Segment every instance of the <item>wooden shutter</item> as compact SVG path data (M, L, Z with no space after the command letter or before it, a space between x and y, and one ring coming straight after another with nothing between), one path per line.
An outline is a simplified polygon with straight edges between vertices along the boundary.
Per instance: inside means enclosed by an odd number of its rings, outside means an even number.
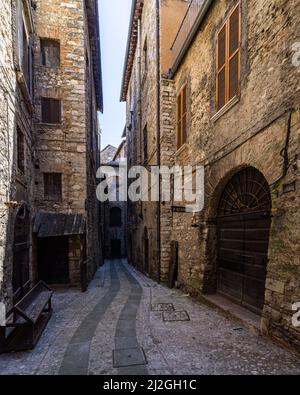
M60 124L61 122L61 101L57 99L49 98L41 98L42 116L42 123L53 124Z
M187 139L187 89L186 85L185 85L182 91L182 145L186 143Z
M181 90L177 98L177 147L178 149L187 142L187 123L188 122L187 117L187 86L185 85Z
M17 129L17 160L18 168L23 174L25 171L25 142L24 135L19 128L18 126Z
M238 5L231 14L225 24L220 31L218 35L217 44L217 110L219 110L229 101L239 94L240 76L240 32L241 28L240 11L240 5Z
M61 201L62 199L62 175L59 173L44 173L44 195L45 199L55 201Z
M178 149L180 148L182 144L181 140L182 132L181 111L182 113L181 106L181 94L179 94L177 100L177 145Z
M226 25L225 25L220 32L218 36L218 58L217 62L218 64L217 87L217 94L218 110L222 108L225 105L226 101Z
M144 151L144 161L147 162L148 160L148 134L147 125L144 129L143 135Z
M240 9L238 6L234 11L229 19L229 100L238 95L239 91L239 70L240 64L239 66L240 56Z

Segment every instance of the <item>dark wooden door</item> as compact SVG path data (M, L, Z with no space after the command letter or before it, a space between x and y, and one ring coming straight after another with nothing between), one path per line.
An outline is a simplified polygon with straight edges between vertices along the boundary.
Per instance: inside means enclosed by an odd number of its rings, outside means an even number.
M247 168L234 176L225 189L220 202L218 221L218 231L219 241L217 287L219 292L233 299L242 305L260 314L264 304L265 285L267 270L269 238L271 222L271 200L269 186L263 175L253 168Z
M121 258L121 240L119 239L111 239L111 258L114 259Z
M38 258L39 278L49 284L69 284L69 256L68 237L52 237L50 238L40 238L38 241Z
M30 257L29 253L30 247L30 221L29 212L25 204L18 211L15 222L14 231L13 261L13 278L12 282L14 298L15 303L19 300L28 292L30 288L30 284L29 261Z

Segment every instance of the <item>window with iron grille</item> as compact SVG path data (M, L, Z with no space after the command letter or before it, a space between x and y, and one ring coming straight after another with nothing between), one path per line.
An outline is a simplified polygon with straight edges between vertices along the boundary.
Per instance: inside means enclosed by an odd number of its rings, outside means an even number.
M20 129L21 128L17 127L17 163L19 171L23 174L25 173L25 140L24 135Z
M60 173L44 173L44 198L47 200L53 201L57 201L58 202L62 200L62 174Z
M42 120L41 118L42 123L51 124L60 124L61 122L61 102L59 99L47 98L42 97L41 100L41 106Z
M146 163L148 160L148 130L146 125L143 131L143 136L144 152L144 162Z
M217 99L217 111L221 109L229 102L240 94L240 50L241 44L240 45L241 28L241 9L239 4L230 15L221 29L218 34L217 43Z
M41 55L41 63L43 66L50 67L59 67L60 65L60 42L56 40L48 39L40 39Z
M182 147L187 141L187 85L184 85L179 94L177 97L177 147L178 149Z

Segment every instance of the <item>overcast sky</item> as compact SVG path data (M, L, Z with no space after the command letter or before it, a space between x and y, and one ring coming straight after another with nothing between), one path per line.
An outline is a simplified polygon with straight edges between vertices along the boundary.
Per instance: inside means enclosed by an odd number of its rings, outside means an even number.
M121 141L121 137L125 124L125 104L119 102L124 61L125 56L128 32L131 7L131 0L99 0L102 55L103 81L104 89L104 113L101 117L102 141L102 150L107 144L111 144L117 147Z

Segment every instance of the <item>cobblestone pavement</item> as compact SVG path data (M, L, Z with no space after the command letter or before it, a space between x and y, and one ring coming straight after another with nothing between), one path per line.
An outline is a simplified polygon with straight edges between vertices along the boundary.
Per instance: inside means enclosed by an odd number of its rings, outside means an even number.
M148 374L152 375L207 374L300 374L300 360L296 355L253 333L237 324L234 320L226 318L217 311L190 298L177 290L170 290L155 283L132 268L124 261L115 261L106 263L97 273L85 295L74 289L56 290L53 302L54 314L35 350L31 352L9 354L0 356L0 374L27 374L48 375L66 374L117 375Z

